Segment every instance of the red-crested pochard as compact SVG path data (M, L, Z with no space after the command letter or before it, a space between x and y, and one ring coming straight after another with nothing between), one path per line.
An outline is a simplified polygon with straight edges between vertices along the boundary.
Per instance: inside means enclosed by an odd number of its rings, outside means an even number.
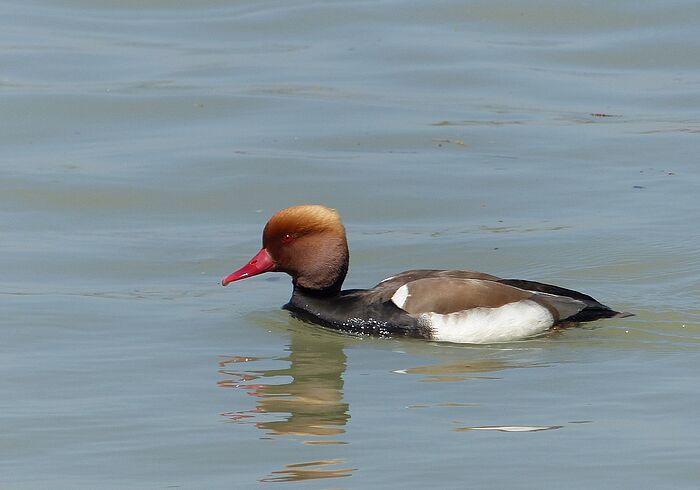
M243 267L223 279L223 285L266 272L285 272L292 277L294 289L291 299L284 307L301 319L327 327L358 333L405 336L460 343L487 343L519 340L545 332L554 326L628 315L613 310L585 294L556 286L524 280L499 278L485 273L459 270L410 270L383 280L372 289L340 291L348 269L349 255L345 231L337 211L320 205L301 205L283 209L270 218L264 229L261 250Z

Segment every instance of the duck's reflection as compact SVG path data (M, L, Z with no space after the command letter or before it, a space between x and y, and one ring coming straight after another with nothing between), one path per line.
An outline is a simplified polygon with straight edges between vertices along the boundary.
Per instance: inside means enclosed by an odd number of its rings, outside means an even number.
M343 460L325 460L321 461L315 461L306 463L290 464L286 465L284 470L273 471L271 476L260 480L262 482L292 482L316 479L321 479L345 477L351 476L353 469L349 468L340 468L332 469L324 468L327 466L340 464L344 462Z
M261 357L225 356L219 360L220 387L240 390L255 398L255 408L225 412L221 414L233 423L251 424L264 431L267 437L286 436L301 436L304 444L345 444L343 438L350 415L348 403L344 401L343 380L347 362L344 347L358 339L302 325L298 328L288 322L281 322L279 326L291 335L287 357ZM496 349L447 349L443 346L432 346L421 343L401 342L393 345L392 351L398 362L409 362L413 365L383 372L415 376L417 382L464 382L501 379L498 374L514 368L535 367L536 363L513 362ZM317 479L349 477L355 470L347 467L344 460L336 457L341 448L337 447L323 455L323 459L306 462L293 461L260 480L264 482L288 482ZM479 406L466 399L432 401L407 406L406 408L442 409L443 408L468 410ZM497 426L461 427L458 431L490 429ZM435 363L414 365L417 359L440 359ZM498 426L500 430L523 430L514 426ZM465 391L459 390L453 393L461 398ZM545 430L540 427L526 427L530 430Z
M489 359L477 359L479 360L464 361L462 360L430 365L423 365L394 371L394 372L404 374L415 374L424 376L419 381L428 382L453 382L469 380L488 379L500 379L500 377L491 375L485 375L482 373L493 373L497 371L518 367L502 361Z
M343 374L346 368L346 357L343 353L343 340L324 332L309 334L308 330L291 332L288 356L270 359L236 356L223 357L219 362L219 371L225 378L218 382L221 387L239 389L256 398L256 405L254 409L226 412L221 414L236 423L250 423L265 431L268 436L283 436L288 435L311 436L303 442L309 444L345 444L337 437L345 433L345 426L349 418L349 405L343 401ZM337 459L286 464L283 469L274 471L260 482L284 482L349 477L355 469L342 466L345 460ZM276 367L280 363L284 363L284 367Z
M220 373L227 378L218 382L219 386L238 388L257 398L255 410L227 412L223 414L232 421L242 423L253 423L271 435L336 436L344 433L349 414L349 405L343 401L343 374L346 368L346 360L341 341L324 335L304 335L292 331L289 356L276 360L289 363L286 368L254 370L260 359L235 356L222 358L219 363ZM313 444L337 444L343 441L316 440L304 441Z

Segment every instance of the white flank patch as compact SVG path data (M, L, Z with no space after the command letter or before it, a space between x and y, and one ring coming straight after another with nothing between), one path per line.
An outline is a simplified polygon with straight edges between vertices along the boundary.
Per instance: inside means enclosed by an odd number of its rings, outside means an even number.
M402 309L405 304L409 296L408 285L404 285L398 288L390 300L398 307Z
M420 319L433 330L433 340L459 343L473 343L477 344L513 341L523 339L544 332L554 324L554 318L547 308L531 300L522 300L496 308L480 307L448 314L440 314L431 312L420 315ZM396 300L392 297L393 302L398 304ZM399 293L403 285L394 296Z

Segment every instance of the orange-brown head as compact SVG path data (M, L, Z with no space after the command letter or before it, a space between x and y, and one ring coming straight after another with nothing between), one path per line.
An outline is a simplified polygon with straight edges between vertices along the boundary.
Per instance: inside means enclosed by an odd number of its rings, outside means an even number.
M231 282L270 271L285 272L292 276L295 285L314 290L334 291L339 290L347 272L349 256L345 231L338 213L333 209L318 205L301 205L287 208L278 212L270 218L263 231L263 247L248 264L223 279L222 284L227 285Z

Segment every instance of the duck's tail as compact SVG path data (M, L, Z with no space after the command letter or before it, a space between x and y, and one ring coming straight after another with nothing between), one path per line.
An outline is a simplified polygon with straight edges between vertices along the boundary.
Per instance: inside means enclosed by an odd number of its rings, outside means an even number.
M616 311L594 299L593 297L580 292L552 285L531 281L515 279L504 279L497 281L499 282L525 290L567 297L580 301L586 304L585 308L572 316L564 319L568 323L588 322L604 318L623 318L635 315L633 313Z

